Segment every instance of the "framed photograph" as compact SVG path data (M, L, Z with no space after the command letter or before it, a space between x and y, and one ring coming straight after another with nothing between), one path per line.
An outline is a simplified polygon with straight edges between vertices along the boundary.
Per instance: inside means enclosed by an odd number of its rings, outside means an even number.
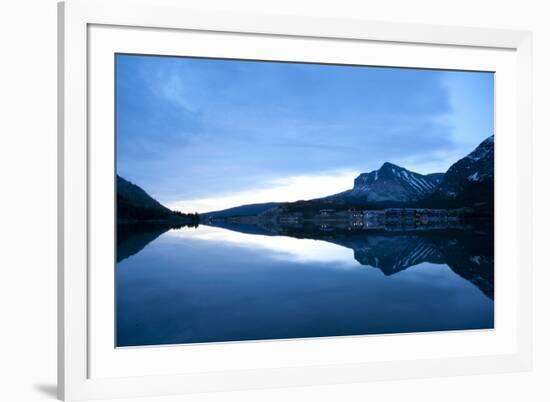
M59 397L65 400L149 396L197 392L530 370L531 364L531 38L530 32L268 15L242 15L185 9L179 1L70 0L59 4Z

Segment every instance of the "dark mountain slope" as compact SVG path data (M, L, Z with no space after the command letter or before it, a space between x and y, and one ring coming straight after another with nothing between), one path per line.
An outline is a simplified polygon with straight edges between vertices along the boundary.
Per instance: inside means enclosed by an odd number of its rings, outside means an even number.
M163 220L168 219L174 216L174 212L161 204L153 198L138 186L117 175L117 220L120 221L126 220L131 221L154 220Z
M153 198L140 187L130 182L118 175L117 176L117 196L132 204L133 205L146 208L151 208L161 210L167 212L171 212L171 210L164 206Z
M488 212L493 210L494 194L494 135L485 140L472 152L452 165L443 177L439 186L427 200L434 203L443 202L449 202L455 205L468 206L472 206Z

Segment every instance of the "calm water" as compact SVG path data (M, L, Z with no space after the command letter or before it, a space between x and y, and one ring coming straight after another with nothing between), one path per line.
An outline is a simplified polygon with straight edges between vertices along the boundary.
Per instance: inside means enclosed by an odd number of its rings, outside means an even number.
M166 229L162 228L119 229L118 260L116 273L117 309L117 346L127 346L370 334L493 328L493 273L492 234L481 231L439 230L420 232L358 232L298 233L293 236L274 236L247 233L215 227L201 225L197 228Z

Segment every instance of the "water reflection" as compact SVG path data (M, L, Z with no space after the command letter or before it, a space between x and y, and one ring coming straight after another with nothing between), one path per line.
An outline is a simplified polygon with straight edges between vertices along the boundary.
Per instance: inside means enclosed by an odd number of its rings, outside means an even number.
M148 244L167 231L175 229L180 229L186 227L192 227L197 228L197 225L176 225L160 222L156 223L143 223L121 224L117 225L117 237L116 235L117 246L116 255L117 263L133 255L138 253Z
M221 244L230 245L238 249L256 249L264 253L264 257L284 261L290 261L306 263L311 262L328 263L332 263L338 266L353 266L357 265L353 258L353 250L347 249L333 243L311 239L299 239L286 236L277 236L255 235L205 226L201 226L201 230L193 231L185 231L177 230L168 232L168 235L184 238L201 240Z
M487 227L463 226L417 230L379 228L369 231L334 227L327 231L312 227L286 225L274 227L225 223L214 226L172 228L155 225L118 229L117 262L117 342L119 346L284 338L486 328L493 328L493 234Z

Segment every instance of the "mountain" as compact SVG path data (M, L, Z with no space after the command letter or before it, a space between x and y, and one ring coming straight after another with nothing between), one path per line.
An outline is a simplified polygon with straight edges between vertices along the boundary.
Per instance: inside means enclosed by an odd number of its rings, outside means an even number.
M356 178L352 189L336 194L312 200L283 203L269 203L245 205L218 211L202 214L202 218L255 216L265 213L265 211L278 209L293 213L314 212L324 209L342 210L360 205L364 209L375 209L393 207L459 208L467 207L473 212L473 216L486 217L492 215L494 171L494 135L482 142L474 151L451 166L446 173L435 173L423 175L388 162L384 163L379 169L361 174Z
M201 219L216 218L232 217L245 216L249 216L258 215L263 212L283 204L278 202L269 202L266 203L249 204L226 209L224 210L214 211L201 214Z
M362 173L355 179L353 189L328 197L330 199L338 199L348 202L363 203L368 202L372 203L387 202L413 202L421 200L434 192L439 185L443 177L443 173L437 173L424 175L410 171L404 168L388 162L386 162L377 170L367 173Z
M152 197L140 187L130 182L118 175L117 176L117 197L135 206L146 208L158 209L159 211L170 212L172 211L164 206Z
M117 175L117 222L124 222L157 221L184 217L184 215L176 213L163 205L153 198L140 187Z
M439 186L430 198L433 200L449 200L461 203L465 205L476 204L492 204L493 197L494 175L494 135L485 140L472 152L452 165L444 175Z
M378 170L361 174L355 179L353 188L344 192L320 199L327 201L355 204L363 203L380 204L388 204L393 203L422 205L432 207L442 207L473 206L488 213L492 210L493 198L494 168L494 136L490 136L469 154L452 165L446 173L437 173L422 175L388 162L384 163Z

